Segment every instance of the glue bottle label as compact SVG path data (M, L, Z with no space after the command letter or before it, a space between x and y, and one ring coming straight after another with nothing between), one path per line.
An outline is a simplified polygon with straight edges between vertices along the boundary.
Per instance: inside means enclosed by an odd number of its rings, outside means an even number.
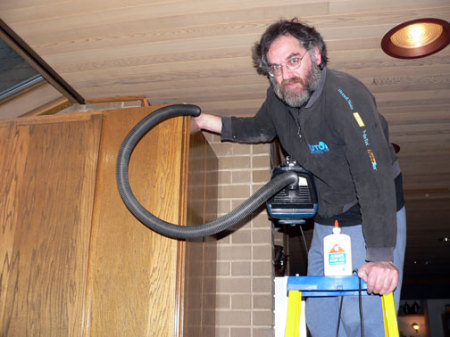
M342 247L339 244L335 244L332 248L328 253L328 263L332 266L346 265L346 253Z

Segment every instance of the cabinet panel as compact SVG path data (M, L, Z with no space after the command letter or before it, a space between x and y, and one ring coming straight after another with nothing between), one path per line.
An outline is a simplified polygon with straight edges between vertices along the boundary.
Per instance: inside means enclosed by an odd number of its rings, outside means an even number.
M2 227L0 241L2 265L1 274L1 336L80 336L82 331L83 311L85 297L89 242L99 139L101 120L95 116L86 120L63 123L13 123L3 124L0 129L6 137L2 137L1 153L4 160L0 170L1 182L0 215Z
M174 331L177 272L177 259L178 241L166 238L150 230L143 225L129 212L118 193L115 172L116 159L121 143L130 129L150 111L143 109L129 109L105 113L102 135L92 235L89 281L89 294L88 321L86 335L111 337L136 336L174 336ZM129 167L130 184L138 200L151 212L167 221L178 223L180 215L180 174L182 158L182 136L183 118L175 118L157 126L140 141L133 152Z

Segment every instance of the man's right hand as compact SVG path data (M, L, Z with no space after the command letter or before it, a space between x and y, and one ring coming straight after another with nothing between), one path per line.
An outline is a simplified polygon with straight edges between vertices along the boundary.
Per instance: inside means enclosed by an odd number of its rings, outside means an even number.
M358 271L358 276L362 279L367 282L367 289L368 293L372 293L376 294L385 295L390 293L395 290L398 284L399 278L399 273L398 269L394 266L392 262L386 261L380 261L378 262L369 262L361 266Z
M222 119L221 117L209 114L201 113L199 116L194 118L194 120L200 129L220 134L222 130Z

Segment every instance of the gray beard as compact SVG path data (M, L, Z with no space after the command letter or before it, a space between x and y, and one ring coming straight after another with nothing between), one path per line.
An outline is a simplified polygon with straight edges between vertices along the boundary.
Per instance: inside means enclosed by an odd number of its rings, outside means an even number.
M278 98L285 102L289 106L297 108L303 106L310 98L312 94L317 88L319 85L322 74L320 68L313 62L310 74L306 78L306 84L302 79L298 77L289 80L280 84L276 83L275 79L272 76L270 79L271 84ZM300 94L294 90L286 90L285 85L292 82L297 82L302 84L303 89Z

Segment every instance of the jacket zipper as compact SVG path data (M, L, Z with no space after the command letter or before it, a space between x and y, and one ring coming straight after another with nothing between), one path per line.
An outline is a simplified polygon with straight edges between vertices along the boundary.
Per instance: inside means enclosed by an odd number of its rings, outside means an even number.
M297 136L300 138L298 139L302 139L302 131L300 121L300 111L297 109L291 109L289 110L291 114L291 115L294 119L296 123L298 129L297 132Z

